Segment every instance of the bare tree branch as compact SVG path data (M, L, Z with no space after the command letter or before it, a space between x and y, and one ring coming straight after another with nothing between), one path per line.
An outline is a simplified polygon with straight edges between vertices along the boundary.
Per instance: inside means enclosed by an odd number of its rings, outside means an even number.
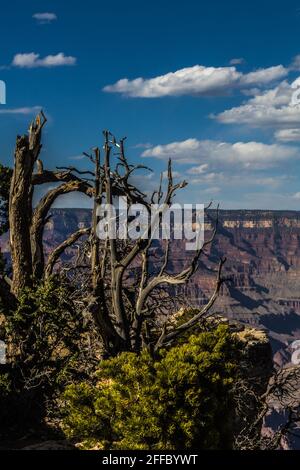
M48 259L47 262L45 270L45 276L46 278L50 277L53 272L54 267L59 258L64 252L67 248L71 246L80 238L85 235L89 234L91 230L91 228L84 228L79 230L74 233L67 239L53 250Z
M72 192L81 192L91 197L91 188L86 182L78 180L63 183L63 184L49 191L41 200L35 209L33 214L30 232L33 266L33 275L37 278L42 278L44 269L43 233L48 213L56 199L60 196Z
M155 347L155 351L156 350L163 345L168 343L176 338L181 334L184 333L197 324L209 311L211 309L217 298L224 280L221 275L222 275L222 269L226 261L226 257L220 260L215 288L213 293L208 302L194 317L185 323L181 325L174 330L162 336Z

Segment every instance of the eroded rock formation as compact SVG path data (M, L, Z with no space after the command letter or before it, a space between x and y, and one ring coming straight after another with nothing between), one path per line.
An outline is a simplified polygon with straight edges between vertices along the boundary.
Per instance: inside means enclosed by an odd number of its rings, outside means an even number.
M211 247L207 249L207 255L200 264L200 269L184 288L184 294L189 304L197 306L205 303L213 287L215 272L220 256L226 255L227 259L225 273L231 280L224 286L214 309L229 317L250 325L263 327L269 330L276 361L281 365L291 362L291 343L296 339L300 339L300 211L265 211L245 210L243 211L220 211L218 234ZM79 228L89 227L91 212L87 209L52 209L52 217L47 224L44 236L44 243L48 252ZM193 253L185 251L185 240L174 240L168 268L170 272L178 272ZM205 225L207 237L214 225L215 212L210 210ZM65 254L65 260L71 260L77 252L77 247L70 247ZM1 238L0 243L2 251L8 256L9 248L7 238ZM160 260L161 247L158 242L155 251L154 264Z

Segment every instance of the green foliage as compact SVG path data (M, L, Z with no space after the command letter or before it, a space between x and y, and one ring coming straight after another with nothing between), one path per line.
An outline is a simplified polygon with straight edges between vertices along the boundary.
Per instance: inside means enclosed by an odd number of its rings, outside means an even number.
M2 400L8 396L11 391L11 381L8 373L1 374L0 372L0 400Z
M97 445L97 448L114 449L179 449L190 448L207 449L230 448L232 439L233 411L231 389L237 373L237 348L227 326L221 325L211 332L202 333L197 336L191 336L185 344L176 346L169 350L165 350L154 360L145 349L139 356L133 353L123 353L114 358L103 361L97 375L97 385L92 385L84 382L68 386L63 396L64 402L64 412L63 429L67 436L83 442L85 448Z
M7 315L5 324L7 341L9 345L8 352L11 356L11 362L21 370L25 387L53 387L60 381L66 380L66 368L72 367L79 354L79 343L83 329L83 318L75 309L71 299L71 292L67 285L63 285L58 278L54 278L40 284L34 289L25 289L20 296L16 310L12 311Z
M5 341L7 346L8 374L0 376L0 436L10 434L14 436L25 434L31 429L39 426L44 422L45 416L55 418L57 413L55 400L67 384L78 376L85 377L89 372L81 346L84 329L82 313L76 310L72 300L72 290L69 285L57 277L53 277L48 282L43 282L34 289L25 289L19 297L17 308L5 314Z
M10 374L2 372L0 368L0 438L8 432L7 427L8 423L13 423L13 419L15 418L14 413L14 409L12 399L12 382ZM13 415L11 420L10 414Z

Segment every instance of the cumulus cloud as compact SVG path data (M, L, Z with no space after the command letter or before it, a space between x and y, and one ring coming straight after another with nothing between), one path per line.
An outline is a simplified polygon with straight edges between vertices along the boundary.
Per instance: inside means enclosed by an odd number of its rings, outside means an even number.
M257 70L243 75L240 80L242 84L249 86L267 84L275 80L280 79L284 77L288 74L288 70L281 65L277 66L273 66L268 68L262 69Z
M57 20L57 15L54 13L46 12L42 12L44 13L37 13L33 14L33 18L36 19L39 24L45 24L50 23L56 20Z
M121 93L131 97L136 97L153 98L163 96L173 96L203 94L215 93L220 90L237 82L241 74L233 67L206 67L198 65L186 68L160 76L151 79L137 78L133 80L129 80L126 78L120 80L113 85L109 85L104 88L104 91Z
M146 150L142 154L143 157L152 157L160 159L167 159L171 157L174 161L187 164L192 163L198 163L207 164L207 162L220 162L225 165L241 165L246 168L258 169L273 166L283 161L297 157L299 152L297 148L280 144L266 144L254 141L230 143L211 140L199 140L191 138L184 141L175 142L163 145L158 145Z
M30 107L10 108L0 108L0 114L9 115L26 115L35 114L41 110L41 107L39 106L35 106L34 107Z
M290 84L285 80L278 85L268 90L262 91L258 89L253 89L253 98L249 100L249 103L255 105L264 105L272 107L278 107L286 105L290 103L293 90L292 89Z
M300 129L280 129L275 132L275 137L278 141L287 142L299 142L300 140Z
M196 197L196 190L198 196L202 194L212 197L216 194L222 194L222 199L227 198L227 192L233 188L239 188L241 198L254 187L258 191L273 191L276 196L278 189L287 185L291 185L295 179L294 175L287 174L283 171L278 174L278 167L287 168L287 161L299 159L300 155L299 149L290 145L285 145L280 143L268 144L253 141L232 143L212 140L200 140L191 138L183 141L173 142L162 145L157 145L142 152L143 158L154 158L166 161L172 157L176 174L180 173L182 179L189 181L191 194ZM184 165L182 170L178 171L178 165ZM277 169L272 174L271 170L273 167ZM294 200L290 194L289 199Z
M300 54L294 57L292 62L290 66L290 70L295 71L300 71Z
M168 96L181 96L185 95L208 96L212 96L220 94L227 94L234 88L241 88L256 85L264 85L275 80L281 79L288 74L288 70L281 65L258 70L245 74L238 71L235 66L227 67L208 67L200 65L185 68L159 76L153 78L147 79L141 77L131 80L124 78L111 85L104 87L104 92L111 92L120 93L126 96L131 97L154 98Z
M187 169L187 174L191 174L192 175L196 174L197 175L205 173L209 166L208 164L202 164L199 166L193 167L188 170Z
M277 109L277 108L265 106L256 106L249 104L227 110L221 113L216 117L218 121L227 124L248 124L255 127L266 126L270 127L283 126L299 126L300 120L300 108L285 107Z
M32 52L30 53L20 53L15 55L12 62L12 66L23 68L31 68L46 67L46 68L62 66L72 66L76 64L76 58L71 56L65 56L65 54L61 52L55 55L49 55L41 59L39 54Z
M291 99L297 85L296 81L291 84L285 81L273 88L265 91L257 91L255 96L240 106L232 108L221 113L216 116L210 116L225 124L247 124L256 127L266 126L273 127L279 127L296 128L300 127L300 105L294 106Z

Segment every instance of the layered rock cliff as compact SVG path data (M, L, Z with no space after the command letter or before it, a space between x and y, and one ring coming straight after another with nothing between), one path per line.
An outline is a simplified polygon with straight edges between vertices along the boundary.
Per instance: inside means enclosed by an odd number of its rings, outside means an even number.
M197 306L204 304L213 288L217 264L220 256L226 255L225 274L231 279L223 289L214 309L230 318L250 325L262 327L269 331L276 360L280 365L290 362L292 341L300 338L300 212L292 211L269 211L243 210L233 211L220 211L218 233L211 247L206 249L206 255L201 258L200 269L183 290L188 303ZM80 227L89 226L92 213L86 209L54 209L43 236L47 252ZM185 240L173 240L168 272L179 272L193 254L185 250ZM215 211L209 211L205 224L206 238L210 236L216 215ZM4 238L0 242L1 250L8 255L8 240ZM70 259L77 253L74 246L66 252L65 259ZM156 259L161 260L162 248L158 242L155 249Z

